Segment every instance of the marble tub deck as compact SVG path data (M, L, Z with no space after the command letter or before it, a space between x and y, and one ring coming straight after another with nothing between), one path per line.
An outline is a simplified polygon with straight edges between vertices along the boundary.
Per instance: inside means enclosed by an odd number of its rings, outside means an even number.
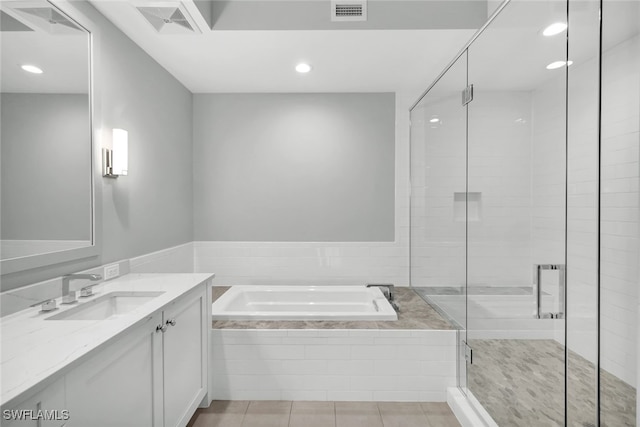
M397 321L218 321L213 321L211 326L215 329L360 329L411 330L451 330L456 329L410 288L398 286L395 290L395 299L400 309ZM231 286L213 286L212 300L215 301L228 290Z

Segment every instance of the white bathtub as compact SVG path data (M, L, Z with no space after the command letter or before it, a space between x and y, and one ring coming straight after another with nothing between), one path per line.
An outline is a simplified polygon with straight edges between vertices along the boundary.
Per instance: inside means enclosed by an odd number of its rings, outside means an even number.
M345 321L368 320L397 320L397 314L379 289L362 286L233 286L217 300L212 305L212 320L324 320Z

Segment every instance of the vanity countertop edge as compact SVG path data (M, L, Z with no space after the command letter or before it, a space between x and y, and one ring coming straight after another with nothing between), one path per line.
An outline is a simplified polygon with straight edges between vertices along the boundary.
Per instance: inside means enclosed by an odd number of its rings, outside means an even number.
M32 391L36 391L43 383L48 384L72 369L108 343L126 333L133 328L149 320L154 314L197 287L213 279L216 275L209 273L186 273L182 274L165 273L161 274L128 274L107 282L101 283L94 288L95 298L111 292L126 291L141 292L158 291L164 293L126 314L103 320L44 320L49 317L73 308L84 302L81 298L78 303L67 306L59 305L59 309L51 312L43 313L37 307L31 308L0 318L0 372L1 376L0 407L4 409L18 403Z

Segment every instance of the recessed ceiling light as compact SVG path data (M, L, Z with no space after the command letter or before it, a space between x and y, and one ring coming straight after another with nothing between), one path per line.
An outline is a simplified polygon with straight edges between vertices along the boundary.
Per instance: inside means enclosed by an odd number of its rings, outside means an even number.
M298 73L308 73L312 68L309 64L303 63L298 63L295 68Z
M24 71L35 74L42 74L43 72L43 70L38 67L32 65L24 64L26 65L21 65L21 67Z
M547 69L551 70L560 68L566 65L568 66L572 65L573 62L571 61L566 61L568 62L562 61L555 61L546 66Z
M553 36L559 34L567 29L567 24L563 22L557 22L550 25L543 30L543 35L546 36Z
M440 122L440 119L438 117L434 117L429 120L431 124L432 123L436 123Z

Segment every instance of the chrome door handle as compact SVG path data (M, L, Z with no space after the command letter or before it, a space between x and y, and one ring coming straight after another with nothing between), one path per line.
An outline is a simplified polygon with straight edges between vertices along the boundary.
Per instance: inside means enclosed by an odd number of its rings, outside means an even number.
M553 318L559 319L564 318L565 306L565 294L566 280L565 265L561 264L534 264L535 272L534 292L535 298L535 304L536 308L534 314L535 319ZM541 278L542 274L542 270L557 270L559 273L558 289L559 295L559 311L556 313L541 313L542 293L542 282Z
M163 333L167 330L168 326L169 325L163 324L156 326L156 333L159 332L163 332Z
M176 320L174 319L169 319L166 321L166 325L175 326L176 324Z

